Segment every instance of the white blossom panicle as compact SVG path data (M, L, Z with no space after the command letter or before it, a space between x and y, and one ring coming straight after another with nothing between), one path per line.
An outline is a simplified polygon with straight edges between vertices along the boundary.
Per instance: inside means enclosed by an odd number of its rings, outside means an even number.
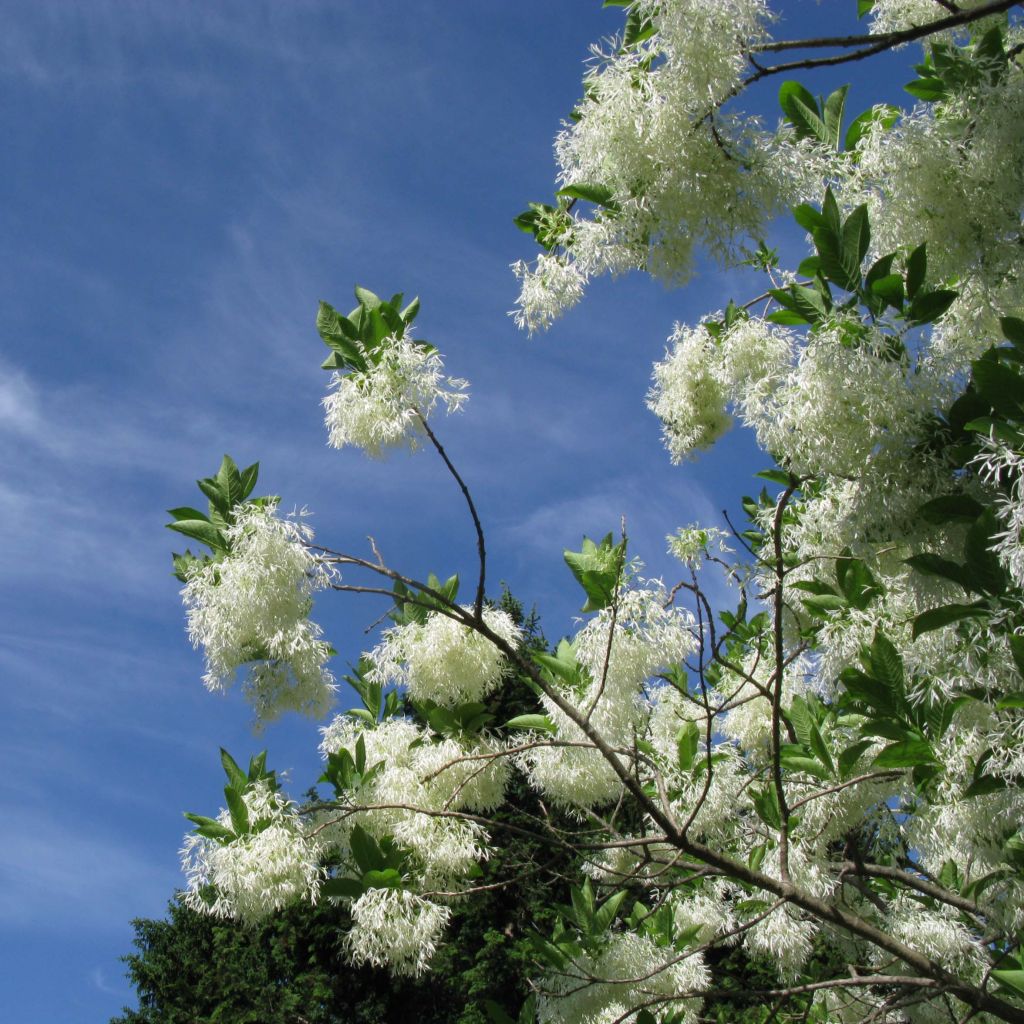
M791 909L788 905L776 909L766 917L752 925L744 934L744 945L751 954L763 959L773 966L782 981L792 981L813 952L813 939L817 929L812 921L801 918L798 911Z
M1024 455L1012 449L1004 442L993 439L983 440L983 452L973 463L982 479L994 485L1001 483L1011 483L1009 495L999 495L996 504L996 512L1004 529L994 536L995 543L992 548L1018 587L1024 587L1024 502Z
M370 655L374 665L370 678L383 684L394 683L407 686L410 696L416 700L428 700L447 706L478 701L498 688L506 662L505 656L494 643L473 629L440 612L430 612L423 623L411 622L386 630L382 641ZM513 645L517 642L519 631L508 614L500 609L484 608L483 615L485 625L507 643Z
M875 0L871 10L871 29L873 34L878 35L925 26L950 16L950 9L936 0ZM988 0L958 0L957 9L966 12L982 6Z
M531 264L519 260L512 268L521 286L516 309L511 312L518 327L531 333L545 329L564 312L579 303L584 291L584 277L576 265L556 256L541 255Z
M508 778L507 760L500 742L485 735L466 745L437 735L405 718L391 717L373 727L348 716L340 716L324 729L321 750L325 755L345 749L355 758L356 744L363 740L367 767L380 765L372 779L351 796L357 811L336 822L328 816L323 840L345 857L352 827L357 824L378 839L389 835L411 854L413 881L424 888L450 889L461 884L476 863L488 856L488 833L479 823L449 816L444 812L492 810L502 803Z
M985 958L981 949L962 922L954 909L940 905L938 909L931 909L903 893L899 893L889 904L888 913L889 930L893 937L917 950L934 961L961 975L977 980L985 971Z
M312 593L329 585L333 573L306 546L313 536L309 527L291 518L279 518L275 505L236 507L236 523L227 530L230 547L228 555L218 562L193 565L181 594L187 610L189 636L194 646L204 648L206 667L204 682L210 690L226 690L240 666L253 662L244 689L260 721L268 721L286 710L297 710L316 716L326 713L336 687L326 664L331 652L317 625L308 619Z
M724 736L733 741L744 754L758 762L767 756L771 729L771 701L766 694L771 692L774 684L775 665L772 658L755 654L749 655L742 665L743 675L729 670L723 672L718 688L721 695L716 727ZM807 659L802 657L789 662L785 669L782 682L782 707L789 708L793 697L807 692L811 669Z
M711 976L699 953L680 960L673 946L659 947L647 936L626 932L611 935L605 948L598 954L583 954L565 972L543 978L539 987L543 993L538 1001L537 1011L539 1024L610 1024L624 1015L629 1019L629 1009L657 999L660 1010L678 1015L672 1018L683 1024L695 1024L702 1005L699 999L683 997L683 993L706 988Z
M373 458L381 458L391 449L403 447L413 451L420 446L423 432L421 417L428 417L440 402L450 413L458 410L468 397L466 380L444 376L442 359L437 351L403 336L386 338L382 343L379 355L375 352L366 371L355 370L346 374L334 373L331 379L331 393L323 400L329 445L339 448L350 445L360 448Z
M693 894L675 895L670 901L676 929L680 932L692 928L700 928L693 940L696 945L706 943L736 928L736 920L728 901L722 898L721 894L703 889Z
M396 976L419 976L425 972L450 915L450 909L405 890L389 888L371 888L352 903L351 912L353 924L345 939L345 950L354 965L370 964L377 967L386 967Z
M644 269L671 283L683 283L692 274L694 248L701 246L719 260L732 259L743 240L760 235L765 218L784 202L800 202L810 160L788 158L789 151L807 149L776 138L754 119L719 110L741 82L750 45L764 39L769 14L765 0L672 0L647 0L634 6L635 16L652 21L653 36L635 46L596 51L585 81L585 97L555 141L560 185L597 184L607 189L611 200L590 215L566 214L568 223L558 240L564 252L540 258L535 270L516 265L522 288L516 320L531 331L544 327L579 298L587 281L594 275Z
M620 592L614 614L611 608L602 609L577 635L573 644L577 659L590 681L581 693L565 693L583 715L588 713L592 725L613 748L629 746L637 729L642 730L649 708L642 691L643 683L659 670L677 663L695 648L695 622L689 611L665 606L669 595L658 581ZM546 695L541 703L556 727L555 742L546 745L542 736L537 737L538 745L522 752L516 759L535 787L560 806L571 810L596 806L616 799L622 788L618 774L577 724Z
M727 398L716 373L719 359L714 339L703 325L693 329L678 324L670 342L672 346L665 359L654 366L653 377L654 383L647 396L647 406L662 422L664 440L674 463L678 463L696 450L708 448L723 435L732 423L726 411Z
M732 536L727 532L715 527L704 527L694 525L680 528L674 534L667 536L668 552L677 558L687 567L695 570L700 567L705 552L713 551L717 554L730 554L734 552L727 542Z
M926 241L929 281L954 281L959 288L974 284L986 289L998 287L1009 277L1019 287L1022 259L1017 242L1024 196L1024 124L1024 73L1011 61L1006 72L991 80L986 76L944 100L940 107L920 106L905 114L888 130L879 122L860 140L856 173L845 189L845 203L868 202L872 233L872 255L912 248Z
M187 835L181 854L188 882L184 900L191 909L220 917L235 917L247 923L257 923L272 913L301 900L315 903L322 878L319 862L321 849L317 841L305 835L293 804L273 792L263 783L258 783L242 795L251 823L270 821L262 830L239 837L226 844L194 834ZM219 824L232 828L230 813L225 809L218 817Z

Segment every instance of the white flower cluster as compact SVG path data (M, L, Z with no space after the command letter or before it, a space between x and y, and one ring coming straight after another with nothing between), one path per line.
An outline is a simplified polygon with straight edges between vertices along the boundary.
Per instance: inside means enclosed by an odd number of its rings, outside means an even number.
M693 525L679 528L675 534L667 536L668 552L676 557L687 567L696 570L700 565L705 552L714 552L718 555L730 554L733 550L729 545L730 534L718 528Z
M950 9L936 0L875 0L871 10L871 31L876 35L901 31L926 25L950 16ZM970 11L983 5L988 0L958 0L956 7L957 11Z
M984 453L974 462L982 479L994 484L1011 482L1009 496L1000 496L996 505L997 513L1004 528L995 538L993 549L1017 586L1024 587L1024 504L1024 457L1005 443L994 439L985 441Z
M713 718L717 711L714 694L710 694L707 712L699 701L685 697L674 687L666 685L657 690L649 721L648 739L657 755L659 772L673 791L673 812L685 822L696 808L697 813L692 824L693 833L704 837L705 841L734 841L741 822L742 812L750 807L749 768L736 748L730 744L718 744L713 751L717 758L710 783L705 792L705 771L707 723L709 714ZM696 770L685 774L679 770L677 738L681 727L692 721L698 728L699 748L695 763ZM713 720L712 735L720 734L720 726Z
M715 340L703 325L693 329L678 325L670 341L673 347L664 360L654 365L654 383L647 397L648 408L661 420L665 442L674 463L678 463L695 451L711 447L732 424L726 409L727 398L716 371L720 361Z
M345 749L353 755L360 737L365 745L367 767L383 764L375 776L351 797L357 807L378 808L359 811L324 829L324 841L335 845L344 855L352 825L359 824L374 837L392 836L411 852L415 862L417 882L427 888L449 888L460 883L476 862L487 856L487 834L477 823L445 816L445 812L494 810L503 800L508 776L507 760L499 743L483 734L474 744L463 745L450 738L441 738L405 719L391 717L372 728L348 716L340 716L324 729L321 749L325 754Z
M672 1019L684 1024L695 1024L701 1008L701 1000L686 997L685 993L703 989L709 984L710 974L700 953L681 959L672 946L658 947L648 936L627 932L612 935L604 949L598 954L583 954L567 971L544 978L540 986L542 993L537 1009L539 1024L610 1024L618 1020L631 1019L630 1010L656 999L660 1010L674 1014ZM589 978L597 978L602 980L594 983Z
M440 612L430 612L423 623L411 622L388 629L370 656L374 666L370 677L381 684L395 683L408 686L409 695L415 700L428 700L446 706L478 701L498 688L506 662L504 654L488 639L473 629ZM500 609L486 608L482 612L485 625L507 643L514 646L520 632L508 614Z
M252 663L244 689L260 721L271 720L285 710L298 710L318 717L327 711L334 691L333 677L326 667L330 649L317 625L308 619L312 593L329 585L333 574L307 547L313 531L294 519L280 519L275 505L252 505L235 507L236 523L226 531L231 550L221 561L194 565L181 594L187 609L189 636L194 646L204 648L206 667L204 681L210 690L226 690L239 666Z
M255 923L291 904L301 900L316 901L323 874L319 865L321 849L317 841L305 835L294 807L262 782L252 786L242 797L251 823L265 825L259 831L239 837L225 844L194 834L187 834L182 852L183 866L188 879L185 902L191 909L220 917L235 917L247 923ZM227 829L232 827L230 813L224 809L216 820Z
M420 893L458 890L473 867L488 856L488 833L477 823L447 814L467 811L480 813L494 810L503 802L508 776L507 758L500 742L484 734L468 745L440 737L404 718L391 717L373 727L348 716L337 716L323 731L321 750L324 755L346 750L355 758L357 744L362 740L368 769L380 765L371 779L348 796L353 808L343 816L326 810L318 816L318 833L323 844L346 864L351 863L350 836L357 824L376 839L392 838L409 855L403 889L371 889L354 901L351 907L354 925L345 942L352 962L387 966L397 975L416 975L425 970L450 914L448 908Z
M674 462L713 444L729 425L728 404L756 431L760 444L797 474L857 475L869 460L877 461L879 452L894 453L902 459L927 417L952 398L954 374L921 372L905 358L893 358L887 349L888 341L880 332L861 338L855 349L847 341L848 326L841 320L822 327L802 345L793 332L756 319L738 321L717 341L703 324L695 328L676 326L666 358L655 365L648 405L662 422L666 445Z
M369 890L353 902L351 910L353 924L345 939L345 949L352 962L358 965L368 963L376 967L387 966L393 974L401 976L418 976L426 970L450 915L448 908L403 889L379 888Z
M517 321L531 330L545 326L581 297L586 281L597 274L643 268L668 281L683 282L691 275L695 246L702 246L716 258L729 259L742 239L758 236L765 217L783 201L798 202L822 191L816 149L764 131L754 118L727 114L718 109L740 83L749 46L764 38L768 12L765 0L644 0L633 7L634 14L651 20L656 34L639 45L607 53L597 50L575 121L562 130L555 143L561 185L598 184L610 190L614 205L588 217L575 215L565 237L565 256L542 256L532 270L520 263L515 269L521 283Z
M331 380L332 392L323 400L330 445L339 449L349 444L362 449L372 457L381 459L389 449L401 447L414 450L420 446L422 433L421 417L426 418L440 402L449 413L457 411L468 397L466 381L444 376L442 358L437 351L404 336L387 338L381 344L380 353L375 352L367 370L333 374Z
M540 255L532 265L520 260L511 267L516 276L523 284L516 311L512 311L516 324L530 333L547 328L564 311L577 304L583 296L584 280L582 273L574 263L556 256Z
M903 115L888 131L879 123L860 140L856 173L843 191L846 204L868 202L873 240L872 251L878 255L927 242L929 277L932 281L954 280L961 284L974 278L987 289L998 285L1010 272L1019 282L1022 260L1017 241L1024 198L1024 125L1024 74L1011 63L1005 74L945 101L940 108L919 107Z
M688 611L665 606L669 595L656 581L644 587L621 591L614 614L610 607L601 611L577 634L573 645L578 662L590 680L581 693L563 693L613 748L629 747L637 730L642 732L649 709L643 693L643 684L660 669L676 664L694 649L694 619ZM522 752L517 760L534 785L559 806L574 809L591 807L614 800L621 790L621 780L581 728L546 695L541 702L557 729L553 742L547 745L537 736L538 746Z
M812 922L800 916L800 912L787 905L776 910L751 926L744 934L744 946L753 956L763 958L771 964L784 982L795 978L813 951L813 939L817 929Z

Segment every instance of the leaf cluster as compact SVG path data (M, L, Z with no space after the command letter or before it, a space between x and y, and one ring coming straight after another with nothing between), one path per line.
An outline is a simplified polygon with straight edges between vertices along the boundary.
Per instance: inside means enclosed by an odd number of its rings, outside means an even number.
M383 351L382 344L387 338L404 336L418 313L420 305L418 297L403 308L404 295L400 292L387 301L365 288L356 285L355 294L358 304L346 317L325 301L320 301L316 321L316 329L331 353L322 364L323 369L341 371L353 370L364 373L379 362ZM433 347L422 341L415 342L433 352Z
M277 501L276 496L267 496L255 499L249 499L258 479L259 463L254 463L241 471L230 456L225 454L217 474L197 481L197 485L208 500L208 513L184 505L167 511L174 518L167 528L208 546L217 560L228 553L230 545L225 531L235 523L237 507L244 504L264 505ZM197 556L187 549L184 554L173 554L174 575L184 583L194 564L208 564L212 559L207 555Z

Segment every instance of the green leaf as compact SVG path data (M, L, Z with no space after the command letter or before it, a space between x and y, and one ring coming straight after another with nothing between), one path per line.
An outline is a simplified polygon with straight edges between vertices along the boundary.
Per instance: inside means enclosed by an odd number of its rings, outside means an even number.
M997 983L1008 991L1018 996L1024 996L1024 970L1018 969L1013 970L993 970L990 975Z
M224 790L233 829L237 835L241 836L247 834L249 830L249 816L247 808L240 792L229 786Z
M957 604L951 604L931 609L917 616L914 620L911 634L914 639L925 633L965 619L984 617L989 614L988 606L979 602L971 605Z
M615 544L609 532L598 545L584 536L582 548L578 553L568 550L563 552L564 559L575 577L587 594L587 601L582 608L584 612L600 610L611 604L623 571L625 558L625 541Z
M623 37L623 48L628 48L652 37L656 31L654 24L650 19L642 19L637 10L631 9L627 16Z
M904 86L905 91L919 99L928 102L933 102L943 99L947 94L947 87L943 79L933 76L925 76L914 80Z
M209 522L208 516L202 512L190 507L184 506L167 510L170 515L177 521L202 521Z
M951 494L938 497L927 502L918 509L918 513L927 521L939 525L961 522L974 522L983 511L983 506L975 499L965 494Z
M338 899L357 899L365 893L367 887L360 881L354 878L342 877L328 879L321 884L320 891L321 895Z
M871 740L861 740L848 747L840 753L838 760L839 773L842 778L848 777L861 757L873 744Z
M964 554L967 572L975 582L974 589L981 589L993 594L1001 594L1006 588L1007 578L997 556L991 549L993 537L1001 528L995 512L992 508L987 508L968 529L964 543Z
M695 722L687 721L678 731L676 735L677 759L680 770L686 773L692 769L699 747L699 731Z
M984 358L972 363L972 381L983 399L989 402L994 410L1001 415L1016 420L1021 419L1024 408L1024 377L1004 363L992 359Z
M778 800L778 796L773 786L767 786L753 797L753 801L757 814L769 827L777 829L781 826L782 820L781 810Z
M849 85L843 85L829 95L825 102L823 109L823 118L828 138L828 143L832 149L840 149L841 130L847 95L849 89Z
M877 713L888 716L896 712L897 705L890 688L880 681L855 668L847 668L839 676L845 688L847 695L856 702L867 706Z
M355 296L359 304L368 311L376 311L381 305L381 299L374 293L365 288L357 285L354 289Z
M865 563L859 559L847 557L837 559L836 568L837 582L851 606L864 611L881 591L880 587Z
M969 592L975 590L971 575L964 566L931 552L926 552L910 557L904 561L917 571L925 575L936 576L950 580Z
M483 1004L491 1024L516 1024L516 1022L501 1006L492 1000L486 999ZM620 0L605 0L604 6L620 5ZM631 0L625 0L626 3L631 2Z
M196 832L204 837L216 840L230 841L236 838L235 833L214 819L200 815L185 812L184 816L198 826Z
M949 289L941 289L918 294L907 310L906 315L908 322L914 325L922 325L936 321L946 312L956 299L959 293Z
M606 932L611 925L623 901L629 893L625 889L615 893L598 908L594 915L594 930L598 933Z
M884 105L866 110L851 123L844 138L844 148L848 151L855 150L864 136L873 125L879 123L885 131L892 126L900 115L900 109L892 105L882 104Z
M249 777L240 767L226 750L222 747L220 750L220 759L231 787L235 789L240 793L244 791L249 781Z
M504 724L506 728L540 730L553 735L557 733L557 727L547 715L539 714L524 714L514 717Z
M1024 320L1014 317L1004 317L999 320L1004 337L1016 346L1024 347Z
M366 872L383 870L386 866L386 860L377 842L362 826L357 824L353 827L350 838L350 846L353 857L359 869L365 876Z
M770 469L756 473L755 476L780 485L787 488L795 480L790 473L784 470L778 469Z
M926 278L927 265L926 244L923 243L912 251L906 262L906 291L909 298L913 300L923 286Z
M884 748L874 760L874 766L885 768L914 767L918 765L935 763L934 752L930 743L920 738L908 738L891 744Z
M981 775L973 780L963 794L963 799L971 799L979 796L986 795L1006 789L1008 785L1007 780L1000 777L988 775Z
M817 759L827 768L829 775L835 775L836 769L830 753L816 722L810 721L810 728L809 745Z
M805 325L811 322L805 317L795 312L785 309L774 311L764 318L772 323L788 326L792 326Z
M1024 677L1024 636L1014 634L1010 634L1007 638L1010 648L1013 660L1019 674Z
M824 219L820 211L811 205L804 203L796 206L792 208L793 215L798 224L810 233L824 225Z
M560 196L587 201L612 210L618 209L618 205L613 198L614 194L612 189L600 184L592 183L581 183L567 186L559 190L556 194Z
M789 744L783 744L780 751L780 762L785 769L794 772L804 772L823 780L828 777L822 765L817 759L806 754L801 746L796 746Z
M836 594L821 594L823 595L801 597L801 601L810 613L821 618L826 618L830 612L845 609L848 605L846 598Z
M788 119L794 127L799 138L813 137L827 145L832 145L829 131L822 119L817 100L804 86L795 81L785 81L780 87L778 97L780 106Z
M167 528L205 544L215 551L227 551L226 541L221 531L205 518L202 520L182 520L167 524Z
M901 310L905 299L903 278L898 274L892 273L874 280L870 285L870 290L872 294L877 296L890 306L897 310Z
M362 881L367 888L402 888L402 875L397 869L391 868L372 869L364 873Z
M851 271L852 287L847 290L854 290L860 283L860 267L868 251L870 243L870 227L867 204L862 204L853 210L843 225L842 234L843 265Z

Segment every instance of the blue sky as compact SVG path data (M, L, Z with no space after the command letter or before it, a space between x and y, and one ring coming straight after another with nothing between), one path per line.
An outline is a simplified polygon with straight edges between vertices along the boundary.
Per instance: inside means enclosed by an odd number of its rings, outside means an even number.
M318 298L349 309L352 284L422 296L421 331L445 353L450 372L470 378L473 396L464 414L437 427L475 493L490 541L492 594L501 579L541 611L549 637L569 630L579 599L561 562L561 549L628 521L633 548L655 574L670 572L663 535L691 520L717 521L765 462L744 432L734 431L709 458L671 468L642 397L673 320L691 320L750 290L742 275L705 269L690 289L673 293L639 277L597 283L585 303L543 337L526 340L507 317L517 291L508 264L533 252L510 218L553 190L552 135L577 97L588 43L617 29L622 15L591 0L367 0L88 0L2 0L0 151L0 296L6 316L0 367L2 575L0 754L0 942L6 954L2 997L7 1019L28 1024L105 1020L133 998L117 958L130 949L132 916L158 916L180 880L177 855L186 809L213 814L221 804L217 746L243 757L264 747L301 792L316 773L314 724L286 719L256 738L238 696L215 698L201 688L201 659L187 644L163 509L196 501L195 478L214 472L223 452L264 465L260 491L282 494L285 507L308 505L322 542L360 552L371 532L391 564L417 575L473 572L473 538L458 494L430 454L378 463L326 448L319 404L327 380L313 323ZM382 606L341 596L316 612L345 661L356 659ZM828 11L809 0L786 4L792 36L825 27ZM850 23L854 2L830 3Z

